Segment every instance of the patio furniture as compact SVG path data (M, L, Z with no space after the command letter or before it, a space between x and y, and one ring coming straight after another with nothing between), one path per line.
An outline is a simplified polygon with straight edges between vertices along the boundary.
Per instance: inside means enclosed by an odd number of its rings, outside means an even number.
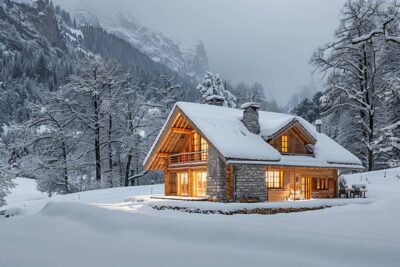
M347 198L351 198L354 197L354 188L350 188L348 187L347 186L346 191Z
M344 196L346 198L352 197L354 192L353 188L349 188L347 184L347 182L344 177L339 177L339 186L338 195L340 198Z
M352 185L353 193L353 198L357 196L357 197L362 198L363 196L363 198L367 197L365 195L367 191L366 186L365 184L354 184Z
M366 184L363 184L361 187L361 191L363 199L364 198L366 198L366 192L368 192L367 187L366 189Z

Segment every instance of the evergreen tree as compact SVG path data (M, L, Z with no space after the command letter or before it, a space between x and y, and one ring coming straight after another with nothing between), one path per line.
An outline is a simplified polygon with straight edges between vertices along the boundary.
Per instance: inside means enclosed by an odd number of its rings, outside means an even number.
M310 101L307 97L296 107L291 110L291 113L299 116L305 119L311 123L314 123L317 119L321 119L325 115L323 114L325 110L325 109L321 103L321 99L323 95L323 93L321 92L317 92Z
M204 76L202 82L198 85L197 89L201 92L201 102L206 103L212 99L216 99L223 102L223 105L228 107L235 108L237 105L237 100L235 96L230 92L224 88L223 82L219 76L214 74L208 71Z

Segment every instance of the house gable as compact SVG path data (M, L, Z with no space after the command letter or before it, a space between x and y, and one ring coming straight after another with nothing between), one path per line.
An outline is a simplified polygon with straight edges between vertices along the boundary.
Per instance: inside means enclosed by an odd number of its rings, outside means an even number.
M309 145L315 145L316 141L304 128L297 120L294 120L291 122L276 133L267 141L271 145L277 150L283 154L296 154L313 156L313 152L306 146Z
M167 162L169 155L175 153L183 148L188 141L190 131L193 130L189 123L185 120L181 113L176 109L170 114L164 127L161 131L147 157L145 161L145 170L164 170L167 166Z

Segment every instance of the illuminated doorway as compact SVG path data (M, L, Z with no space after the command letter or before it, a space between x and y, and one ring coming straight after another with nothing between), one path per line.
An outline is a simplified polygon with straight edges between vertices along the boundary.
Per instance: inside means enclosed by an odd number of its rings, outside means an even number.
M188 173L178 173L179 188L179 192L181 196L188 196L189 194L189 184Z
M193 172L194 176L195 188L196 196L204 196L206 195L207 179L207 172Z

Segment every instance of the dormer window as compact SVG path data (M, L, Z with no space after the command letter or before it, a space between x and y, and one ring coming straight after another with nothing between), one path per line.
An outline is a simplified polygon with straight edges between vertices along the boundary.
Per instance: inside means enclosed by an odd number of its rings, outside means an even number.
M281 140L281 152L284 153L288 153L288 136L286 135L282 135Z

